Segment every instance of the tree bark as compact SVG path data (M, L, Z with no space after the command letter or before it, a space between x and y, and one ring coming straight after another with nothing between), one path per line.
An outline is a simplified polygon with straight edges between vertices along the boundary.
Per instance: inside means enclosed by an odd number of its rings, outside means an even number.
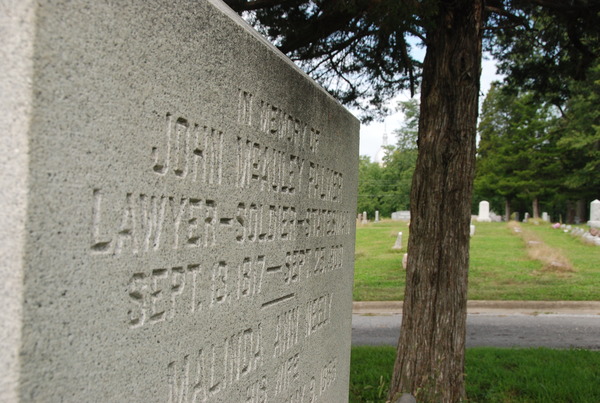
M474 175L482 35L482 0L458 0L450 2L440 1L436 23L427 31L427 51L423 68L418 146L419 152L411 190L411 227L403 318L397 356L389 396L392 400L404 391L415 395L418 402L456 402L465 398L464 377L464 359L469 251L469 231L472 190Z
M508 197L506 198L505 199L505 218L506 222L510 221L511 207L510 199Z
M537 219L540 217L539 214L539 199L536 197L534 197L532 205L532 209L533 213L532 212L533 217L531 217Z

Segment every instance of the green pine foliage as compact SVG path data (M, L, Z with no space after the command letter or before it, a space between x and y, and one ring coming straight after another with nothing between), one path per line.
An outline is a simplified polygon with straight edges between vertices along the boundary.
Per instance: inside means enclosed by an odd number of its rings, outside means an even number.
M557 145L561 152L561 161L565 172L563 183L566 192L584 197L591 200L599 197L600 181L600 62L595 67L591 69L587 80L583 82L573 82L571 86L571 96L566 105L565 117L559 121L555 132L560 136Z
M553 130L557 117L557 111L548 103L541 102L532 92L516 94L507 91L497 82L491 88L484 102L479 127L480 138L475 185L476 193L481 199L491 199L493 210L504 211L504 204L500 205L496 196L502 196L502 202L517 203L527 206L535 200L546 200L554 194L559 184L562 170L555 136Z

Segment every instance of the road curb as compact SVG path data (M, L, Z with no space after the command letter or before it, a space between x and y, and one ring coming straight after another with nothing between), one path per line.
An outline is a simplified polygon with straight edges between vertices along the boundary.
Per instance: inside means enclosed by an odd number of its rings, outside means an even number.
M600 315L600 301L468 301L467 306L467 314L528 314L532 315L541 314L595 315ZM353 314L374 315L381 315L402 314L403 301L358 301L353 303Z

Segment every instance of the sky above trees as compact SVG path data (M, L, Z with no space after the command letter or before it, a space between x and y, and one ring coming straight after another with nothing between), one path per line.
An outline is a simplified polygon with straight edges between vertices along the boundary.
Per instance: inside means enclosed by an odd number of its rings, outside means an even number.
M396 111L387 117L382 121L373 121L367 124L361 124L360 145L360 155L369 157L372 162L382 143L382 137L384 132L388 133L389 139L388 144L395 144L396 140L393 136L393 132L402 126L405 117L401 111ZM482 62L481 89L480 104L482 103L485 96L489 90L492 82L502 80L503 75L497 74L496 69L496 61L490 57L486 57ZM398 95L395 100L391 103L390 107L400 101L406 101L411 99L410 93L407 91ZM418 98L418 94L415 98ZM390 109L395 110L395 108Z

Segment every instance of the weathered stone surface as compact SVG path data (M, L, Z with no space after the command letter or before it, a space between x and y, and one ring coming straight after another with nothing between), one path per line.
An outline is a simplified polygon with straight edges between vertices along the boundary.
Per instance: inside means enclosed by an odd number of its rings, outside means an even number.
M0 212L2 333L0 339L0 401L186 401L245 402L301 400L347 401L358 152L358 121L224 6L214 1L7 1L0 14L0 82L2 111L0 148Z
M398 232L397 237L395 243L391 249L398 250L402 249L402 232Z

